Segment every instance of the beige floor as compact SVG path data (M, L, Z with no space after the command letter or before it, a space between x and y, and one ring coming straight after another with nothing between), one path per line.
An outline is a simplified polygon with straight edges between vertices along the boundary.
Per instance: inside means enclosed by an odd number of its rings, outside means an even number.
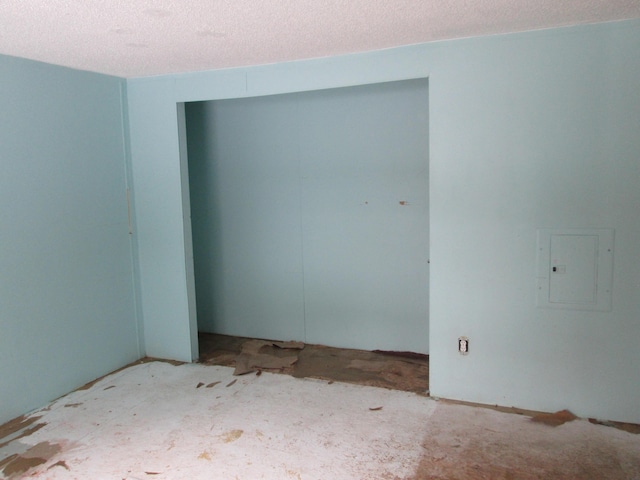
M104 378L87 389L76 391L0 430L0 478L89 479L497 479L569 478L574 479L640 479L640 436L579 419L555 427L533 422L527 416L438 401L415 393L267 373L233 376L233 368L193 364L173 365L161 361L135 365Z

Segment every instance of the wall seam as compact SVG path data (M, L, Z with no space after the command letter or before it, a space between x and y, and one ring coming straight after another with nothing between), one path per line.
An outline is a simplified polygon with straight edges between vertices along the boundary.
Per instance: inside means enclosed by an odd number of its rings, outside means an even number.
M139 258L136 231L135 198L135 191L133 187L133 179L131 145L128 100L128 85L126 80L122 80L120 84L120 93L122 124L122 129L125 165L125 185L128 202L130 220L129 233L130 255L132 274L133 297L138 357L141 358L146 355L146 350L144 342L144 329L141 296L141 292Z

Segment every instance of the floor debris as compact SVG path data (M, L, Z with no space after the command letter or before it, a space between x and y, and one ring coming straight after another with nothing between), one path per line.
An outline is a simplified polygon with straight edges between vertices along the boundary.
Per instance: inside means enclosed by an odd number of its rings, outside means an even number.
M43 422L32 425L42 417L40 416L33 416L29 418L21 416L6 424L0 427L0 449L4 448L9 443L31 435L47 425Z
M567 410L563 410L553 413L543 413L535 416L531 418L531 421L555 427L574 420L578 418L571 412Z
M606 426L614 428L634 434L640 435L640 424L635 424L622 422L608 421L600 420L592 418L589 418L588 421L593 424Z
M244 431L240 429L235 429L228 432L226 432L222 435L220 437L223 441L225 443L229 443L233 442L237 440L243 435Z
M349 349L341 349L293 341L283 342L236 337L215 334L199 333L200 351L200 362L206 364L230 366L235 367L234 375L242 375L262 370L288 374L298 378L317 378L331 381L335 380L362 385L390 388L424 394L428 391L428 355L409 352L389 352L379 351L373 352Z
M298 341L290 341L286 342L272 342L272 345L279 348L284 349L296 349L301 350L305 347L305 343Z
M297 355L285 357L275 357L263 354L251 354L241 353L236 359L236 367L233 375L239 376L255 372L260 369L269 370L282 370L288 367L290 367L298 361Z
M64 460L60 460L47 468L47 470L49 470L55 467L62 467L66 469L66 470L70 470L70 469Z
M13 454L0 461L0 469L6 478L13 478L47 462L58 453L62 450L59 445L50 443L45 441L29 447L23 452L19 454Z
M40 416L33 416L29 417L21 416L1 426L0 427L0 439L3 439L20 431L25 429L37 421L42 417Z
M304 349L304 343L291 341L287 342L278 342L262 340L254 340L250 339L243 343L240 354L235 358L235 367L234 375L243 375L255 372L261 369L272 371L281 371L295 364L298 360L298 353L282 355L281 350L293 350L295 351Z
M144 478L187 478L194 480L213 478L316 479L333 478L344 480L368 478L414 480L547 479L606 478L610 480L640 479L640 436L577 418L553 429L531 421L529 416L445 402L408 392L312 379L302 379L266 372L259 378L251 376L240 379L241 388L215 390L211 396L193 388L198 382L229 384L238 381L230 367L199 365L174 366L161 362L146 362L105 377L89 389L73 392L41 409L0 428L4 445L0 450L0 479L41 478L51 480L106 478L137 480ZM82 402L83 408L69 409L63 405ZM40 424L44 425L29 435L23 433ZM117 392L104 390L117 382Z

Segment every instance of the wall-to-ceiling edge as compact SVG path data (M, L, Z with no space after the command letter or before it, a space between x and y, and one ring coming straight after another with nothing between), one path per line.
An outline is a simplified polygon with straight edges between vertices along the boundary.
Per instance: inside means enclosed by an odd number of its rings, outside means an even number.
M640 220L635 212L640 201L637 185L640 175L640 90L636 87L640 72L640 21L630 21L434 43L339 57L236 69L127 80L128 102L139 255L141 304L144 317L145 348L148 355L186 360L193 360L181 178L177 103L276 94L429 77L430 159L430 315L431 395L462 400L549 411L569 408L577 415L640 423L638 408L640 354L634 343L640 334ZM615 230L612 308L606 312L589 312L536 307L536 234L543 228L606 228ZM457 337L469 336L470 353L463 356L457 352Z

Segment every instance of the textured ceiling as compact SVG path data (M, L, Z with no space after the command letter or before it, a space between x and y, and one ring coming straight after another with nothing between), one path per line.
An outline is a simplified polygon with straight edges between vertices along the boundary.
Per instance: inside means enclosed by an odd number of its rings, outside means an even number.
M124 77L132 77L262 64L372 50L437 40L539 29L568 25L636 18L640 18L640 0L0 0L0 53Z

